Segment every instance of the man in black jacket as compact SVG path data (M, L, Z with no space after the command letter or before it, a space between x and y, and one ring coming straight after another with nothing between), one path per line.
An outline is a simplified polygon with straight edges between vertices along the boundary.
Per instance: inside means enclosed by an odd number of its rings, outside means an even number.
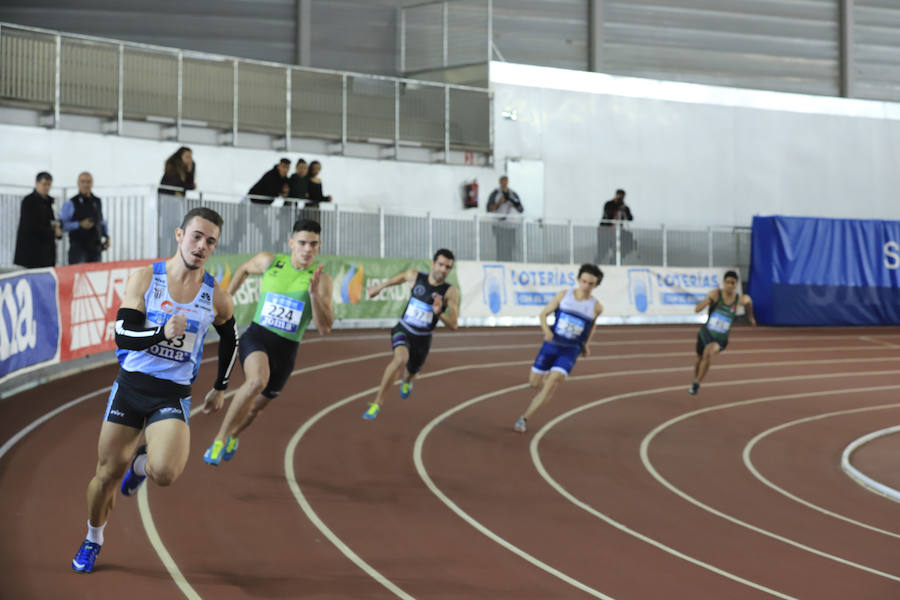
M61 225L56 221L52 205L55 200L48 195L52 184L52 176L46 172L40 172L36 177L35 190L22 200L20 218L17 235L14 264L27 268L54 267L56 262L56 240L62 237Z
M92 194L92 186L93 182L91 174L87 172L82 172L77 179L79 193L68 200L62 208L60 215L63 231L69 232L68 264L75 264L101 261L101 251L108 249L110 244L106 222L103 216L101 199Z
M271 204L275 198L281 196L284 184L287 182L287 175L291 164L290 160L286 158L282 158L278 164L264 174L260 179L248 192L251 202L263 204Z

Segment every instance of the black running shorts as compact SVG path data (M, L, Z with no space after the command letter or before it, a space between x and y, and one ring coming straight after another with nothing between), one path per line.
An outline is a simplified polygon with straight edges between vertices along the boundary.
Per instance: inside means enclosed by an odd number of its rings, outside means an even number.
M391 344L393 349L399 346L406 346L409 353L409 358L405 369L411 374L418 373L424 364L430 350L432 335L416 335L411 333L399 323L391 330Z
M141 373L120 370L109 397L103 420L140 429L157 421L174 418L189 424L191 400L191 387Z
M247 356L254 352L263 352L267 355L269 368L269 379L265 388L261 393L265 397L271 399L276 398L286 384L294 368L298 349L299 343L284 338L255 323L251 323L240 339L239 348L241 363L243 364Z

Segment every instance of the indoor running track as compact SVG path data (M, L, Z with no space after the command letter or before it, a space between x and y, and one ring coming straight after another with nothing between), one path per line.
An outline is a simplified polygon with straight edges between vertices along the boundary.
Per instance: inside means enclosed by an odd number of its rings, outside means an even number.
M342 331L321 339L313 333L302 343L295 372L283 393L243 436L235 460L213 469L200 458L222 418L198 414L192 419L192 453L182 477L169 489L147 485L136 498L119 497L94 574L74 575L69 564L85 533L85 488L95 466L97 436L115 366L87 371L19 394L0 403L0 598L78 598L358 598L549 599L554 598L691 599L809 598L814 599L900 599L900 504L864 489L841 471L840 456L846 446L867 433L900 423L900 332L896 329L735 329L728 350L717 359L698 396L688 396L697 327L604 327L552 402L532 418L527 435L510 429L533 395L524 383L541 340L538 328L436 331L432 352L410 398L400 399L395 387L376 422L360 419L390 355L389 332ZM900 488L900 438L895 434L859 451L854 465L885 484ZM194 393L201 399L214 378L215 350L209 347ZM238 370L231 388L243 380Z

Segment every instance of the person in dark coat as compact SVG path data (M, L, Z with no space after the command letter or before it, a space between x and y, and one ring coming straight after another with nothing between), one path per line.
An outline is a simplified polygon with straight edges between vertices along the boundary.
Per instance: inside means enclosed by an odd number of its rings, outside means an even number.
M284 184L287 183L287 174L289 170L291 162L286 158L282 158L278 164L264 174L248 192L251 202L261 204L271 204L275 198L281 196Z
M78 177L77 181L79 193L68 200L63 206L60 213L60 219L63 231L68 232L69 236L68 265L77 264L88 262L99 262L101 258L101 252L109 248L110 244L106 221L103 215L101 199L92 193L93 178L89 172L82 172Z
M308 208L317 208L320 202L332 202L332 196L323 196L322 180L318 177L321 170L321 163L318 161L312 161L309 165L308 172L306 176L308 183L308 200L305 206Z
M52 183L52 176L46 172L37 173L34 191L22 200L14 260L14 264L27 268L53 267L56 263L56 241L62 237L61 225L55 218L53 207L54 200L49 194Z
M296 164L295 173L290 176L289 183L290 188L289 199L304 200L308 199L308 189L309 183L306 177L308 170L308 166L304 158L299 158Z
M184 196L186 190L192 190L196 188L195 178L196 166L192 158L192 152L190 148L182 146L165 161L164 173L159 185L167 187L160 187L157 193L179 196Z

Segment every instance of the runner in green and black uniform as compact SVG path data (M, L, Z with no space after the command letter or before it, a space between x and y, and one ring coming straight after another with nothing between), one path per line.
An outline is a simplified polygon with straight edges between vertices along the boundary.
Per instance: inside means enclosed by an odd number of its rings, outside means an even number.
M245 377L244 383L237 391L214 441L204 455L204 462L217 467L223 459L230 460L237 449L239 435L284 387L294 367L298 346L310 321L314 322L320 334L328 333L333 323L332 280L314 261L320 248L320 224L314 220L300 220L296 222L289 240L290 254L259 253L237 269L228 289L235 294L249 274L262 274L260 293L255 315L251 324L240 340L239 349Z
M726 271L723 288L710 291L695 307L695 312L700 312L709 306L709 315L707 321L699 330L696 348L698 357L695 363L693 382L688 393L694 395L699 391L700 383L708 372L712 356L718 354L726 348L729 334L739 307L745 307L749 323L755 327L756 323L752 308L752 301L749 295L737 293L738 274L734 271Z

